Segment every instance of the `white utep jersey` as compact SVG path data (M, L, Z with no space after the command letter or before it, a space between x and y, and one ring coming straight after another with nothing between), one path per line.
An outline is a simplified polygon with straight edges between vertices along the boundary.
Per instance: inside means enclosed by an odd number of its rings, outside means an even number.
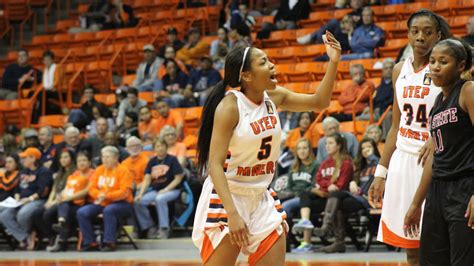
M260 105L253 103L241 92L235 90L231 90L226 93L232 93L236 96L239 113L239 121L233 132L230 142L226 161L224 167L224 171L232 191L232 187L239 187L267 189L271 182L277 167L277 162L280 152L281 127L279 118L276 107L266 92L264 92L264 99Z
M416 72L413 68L413 57L409 57L404 63L395 85L396 91L396 95L401 115L396 147L402 151L417 155L419 150L424 144L429 137L429 131L428 118L437 96L441 92L441 88L434 85L430 77L430 71L428 65Z

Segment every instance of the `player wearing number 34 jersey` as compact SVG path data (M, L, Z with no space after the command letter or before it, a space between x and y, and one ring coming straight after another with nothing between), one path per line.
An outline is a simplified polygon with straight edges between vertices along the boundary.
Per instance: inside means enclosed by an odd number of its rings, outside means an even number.
M413 68L413 57L410 57L404 62L395 85L395 96L397 97L398 107L401 113L400 123L397 138L396 149L391 158L388 170L385 193L383 201L382 215L379 229L378 240L391 245L404 248L419 248L419 238L406 238L403 231L403 218L409 206L419 184L423 170L423 167L417 163L418 153L429 137L428 116L437 96L441 91L441 89L433 85L430 76L430 71L428 65L417 71Z

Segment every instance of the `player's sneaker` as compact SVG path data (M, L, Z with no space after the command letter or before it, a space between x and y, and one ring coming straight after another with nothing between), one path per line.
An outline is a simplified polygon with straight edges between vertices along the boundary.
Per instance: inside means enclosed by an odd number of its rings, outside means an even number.
M309 253L314 251L314 248L312 244L304 242L301 242L300 246L292 250L292 253Z

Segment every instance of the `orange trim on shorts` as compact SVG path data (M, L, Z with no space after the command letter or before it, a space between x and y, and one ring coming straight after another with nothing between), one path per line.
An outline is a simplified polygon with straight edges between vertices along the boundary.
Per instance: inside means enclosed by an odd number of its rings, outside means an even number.
M217 199L211 198L210 200L210 204L222 204L222 203L221 199Z
M382 228L383 242L390 245L397 247L408 249L415 249L419 248L420 244L420 240L412 240L403 238L392 232L386 225L382 219Z
M227 214L225 213L208 213L207 216L207 218L228 218Z
M209 259L214 250L212 243L206 233L204 233L204 238L202 246L200 253L203 264L204 265Z
M280 236L277 231L278 230L275 230L261 242L256 252L249 256L248 261L250 265L250 266L254 266L259 260L263 258L266 253L270 250L275 243L276 243Z

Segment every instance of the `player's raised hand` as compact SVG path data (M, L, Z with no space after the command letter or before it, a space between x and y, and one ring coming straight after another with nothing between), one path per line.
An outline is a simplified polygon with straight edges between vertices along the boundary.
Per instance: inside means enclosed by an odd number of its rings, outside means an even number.
M421 208L421 206L417 206L412 204L408 210L405 217L404 222L404 233L406 237L416 237L420 235Z
M327 31L326 32L322 37L325 45L326 52L331 62L338 62L340 61L341 53L341 47L340 43L336 39L331 32Z
M419 151L419 154L417 162L419 166L420 162L423 167L425 163L429 156L433 154L434 152L434 142L432 138L430 137Z
M369 189L368 196L369 203L371 207L376 208L378 209L382 207L383 195L385 188L385 181L386 180L381 177L375 177Z
M472 195L467 208L465 216L468 220L468 227L469 227L474 230L474 195Z

